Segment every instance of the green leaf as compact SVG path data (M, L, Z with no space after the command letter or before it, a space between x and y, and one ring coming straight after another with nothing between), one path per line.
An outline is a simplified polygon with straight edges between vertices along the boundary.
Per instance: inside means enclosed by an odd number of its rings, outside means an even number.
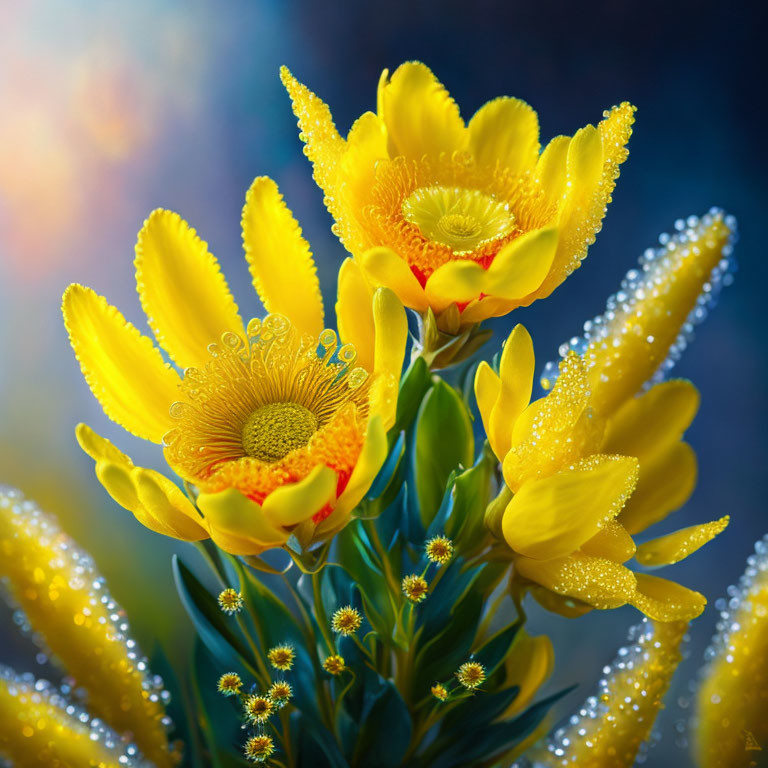
M494 456L486 449L486 445L475 465L458 475L455 482L453 509L446 526L446 535L452 539L459 549L472 549L487 533L484 524L485 510L495 489L494 474L497 462Z
M410 742L412 725L408 709L400 694L390 681L383 679L381 688L360 714L361 722L355 753L352 762L353 767L378 768L391 768L400 764Z
M500 630L494 635L476 651L473 654L473 659L484 665L488 677L492 676L507 656L521 626L520 622L515 622Z
M415 480L422 521L425 527L429 525L439 507L452 471L472 466L474 454L474 441L470 413L460 395L442 380L437 380L423 401L417 415L412 472Z
M252 665L249 661L250 655L241 638L227 625L226 620L215 599L204 587L184 563L174 554L172 561L174 578L180 599L192 621L199 636L217 663L233 671L242 672L244 666L251 675L255 673Z

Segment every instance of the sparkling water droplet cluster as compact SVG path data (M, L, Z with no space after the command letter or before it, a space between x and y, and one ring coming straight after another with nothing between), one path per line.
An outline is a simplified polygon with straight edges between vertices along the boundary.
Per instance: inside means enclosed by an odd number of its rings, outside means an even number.
M621 648L612 664L604 667L597 695L588 697L580 709L570 717L567 723L556 730L530 759L517 762L514 768L562 768L568 766L583 768L630 768L647 760L649 748L659 739L654 723L673 674L682 657L681 646L687 639L685 622L658 623L645 619L629 631L629 645Z
M126 614L111 596L91 557L62 531L54 517L44 512L18 490L0 484L0 585L9 604L14 610L14 624L40 648L40 662L51 661L69 675L60 691L71 698L86 703L91 713L102 718L118 730L133 732L144 753L159 766L173 764L166 736L174 724L164 711L171 698L160 676L150 674L148 659L140 653L136 642L130 635Z
M717 248L718 244L713 235L713 228L722 222L729 232L712 265L701 283L698 295L667 349L658 349L667 342L648 332L645 339L648 350L658 358L654 363L655 367L646 383L646 388L665 379L669 374L694 336L694 331L716 304L722 288L731 284L736 270L733 249L738 237L736 219L713 207L705 216L676 220L674 234L664 233L659 236L659 247L646 249L640 258L638 267L628 271L617 292L607 299L605 313L585 322L582 335L575 336L559 346L559 355L564 359L572 350L584 358L588 367L593 366L599 353L612 346L619 347L621 337L646 330L648 318L643 316L643 307L655 300L664 300L671 282L683 279L680 273L686 261ZM543 388L550 389L559 375L559 361L550 361L544 368L541 379Z
M768 533L755 544L755 552L747 558L747 566L738 584L728 587L725 597L714 602L719 614L716 632L704 655L705 663L700 673L696 694L696 713L689 723L699 764L704 768L744 764L747 743L756 744L764 751L768 746L768 721L765 716L768 705Z
M43 679L37 679L31 674L18 675L12 670L0 664L0 710L3 714L3 724L0 728L0 763L6 756L12 766L14 759L28 758L37 760L41 766L58 765L57 760L63 757L97 760L110 759L110 763L123 768L153 768L142 757L137 746L123 739L103 722L69 700L66 688L62 689Z

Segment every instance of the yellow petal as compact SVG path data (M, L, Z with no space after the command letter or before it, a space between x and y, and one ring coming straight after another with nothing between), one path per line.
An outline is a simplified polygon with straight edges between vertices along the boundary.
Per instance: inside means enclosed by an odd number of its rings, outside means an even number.
M519 323L512 331L504 345L499 366L500 390L491 411L487 428L490 441L498 458L503 459L510 447L513 427L523 410L528 406L532 391L535 363L535 359L532 339L526 328Z
M357 352L357 364L369 371L373 371L374 363L374 345L375 335L373 311L373 291L365 278L359 265L351 258L346 258L339 269L338 280L336 311L339 334L343 342L353 344Z
M567 188L567 159L571 138L566 136L558 136L551 140L545 148L538 159L533 179L543 195L542 204L545 209L558 209Z
M300 137L306 144L305 153L313 164L315 181L326 193L331 201L335 197L332 193L335 184L339 161L347 146L335 126L328 106L303 84L296 80L286 67L281 67L280 73L282 81L291 99L294 113L298 119L298 124L301 131ZM336 216L333 203L330 207L332 215Z
M585 257L599 230L619 174L619 166L627 157L626 145L631 134L631 126L634 120L634 106L624 103L609 112L607 117L596 127L588 126L580 130L570 141L558 137L550 152L542 155L536 176L546 180L552 191L545 193L545 201L551 204L559 203L560 210L556 214L560 230L557 252L548 275L539 288L526 300L526 305L536 299L546 297L576 269ZM562 180L562 154L567 154L565 167L566 181ZM566 193L560 198L561 190Z
M340 174L344 179L344 196L359 212L371 201L370 193L375 181L376 162L388 158L386 127L379 116L371 112L366 112L357 119L350 130L347 138L346 149L340 160Z
M160 208L151 213L138 235L135 261L137 288L145 314L158 342L181 368L204 366L209 358L207 350L208 345L219 341L224 332L244 333L237 307L215 257L209 253L207 246L178 214Z
M578 618L593 610L593 607L581 601L572 598L566 595L557 594L542 586L535 584L530 584L527 588L534 599L546 610L557 614L566 618Z
M300 227L285 203L274 181L267 177L257 177L248 191L242 214L242 233L244 249L255 289L268 312L284 314L301 333L318 336L324 327L324 312L318 277L309 245L302 235Z
M363 253L359 260L360 265L367 277L374 285L387 287L394 291L405 306L420 312L426 311L429 306L424 290L406 262L390 249L385 247L375 247Z
M476 372L474 382L474 391L483 424L495 454L499 457L501 446L497 446L491 436L490 424L492 410L501 391L501 380L486 361L481 361Z
M662 622L688 621L700 615L706 606L707 600L703 595L674 582L646 574L636 573L637 593L629 602L650 618Z
M729 525L730 517L726 515L718 520L685 528L645 543L638 547L636 558L639 563L646 566L658 566L674 564L684 559L720 534Z
M677 339L714 269L723 257L723 249L733 234L721 213L706 216L683 235L684 239L673 242L650 263L639 286L640 290L632 294L625 308L618 308L602 326L600 338L591 340L585 356L590 365L590 381L595 409L610 415L623 403L635 395L659 368Z
M682 380L671 380L657 385L639 397L628 400L608 421L602 450L611 453L618 453L635 456L640 460L641 466L681 437L692 421L698 409L700 399L698 391L692 383Z
M380 419L377 415L369 423L365 441L363 447L347 484L344 490L337 500L332 514L318 525L316 532L318 536L328 537L344 526L348 520L350 512L358 505L370 487L386 460L388 453L388 443L385 429Z
M506 682L519 688L518 694L511 706L505 711L503 717L508 718L525 709L541 687L550 677L554 668L554 651L551 641L546 635L531 636L521 628L505 661Z
M381 90L381 115L386 126L389 139L389 152L392 157L400 155L413 159L420 159L424 156L434 156L463 148L466 140L466 129L456 104L428 67L419 62L406 62L399 67Z
M573 552L598 533L605 524L616 516L633 490L637 476L637 460L631 457L611 456L594 456L552 476L526 482L514 496L505 510L502 522L502 530L506 541L513 550L530 558L545 560L561 557Z
M82 450L91 458L96 462L105 459L113 463L120 464L129 469L133 467L133 462L127 455L122 452L107 439L99 435L95 432L86 424L80 422L75 429L76 438Z
M521 557L515 559L515 570L522 576L535 582L559 595L568 596L598 609L612 609L622 606L636 597L636 585L635 574L624 566L604 558L591 557L578 552L566 557L544 561Z
M142 525L159 534L187 541L195 541L208 538L208 534L203 526L194 519L199 517L191 504L171 481L152 470L135 467L131 469L122 464L103 459L96 463L95 470L98 479L113 500L131 512Z
M178 396L178 387L181 381L177 373L164 362L158 349L103 298L88 288L73 284L64 292L62 310L70 341L86 381L108 417L136 436L158 443L173 424L168 410Z
M491 264L487 271L484 292L490 296L499 297L503 299L519 299L535 291L546 277L551 267L557 248L559 233L555 226L527 232L503 247Z
M424 289L427 300L435 313L440 313L453 304L467 302L480 296L485 290L488 277L487 271L480 265L473 261L464 259L450 261L442 265L429 276Z
M408 336L407 319L403 305L395 294L389 288L379 288L374 295L373 304L373 313L375 329L374 372L375 378L371 387L370 400L371 414L380 415L385 429L389 429L395 421L398 392Z
M693 449L686 443L674 443L650 461L640 465L638 486L617 520L632 534L640 532L664 518L672 511L680 507L687 501L694 489L697 477L697 460Z
M267 549L284 545L287 540L289 533L271 523L259 505L249 499L232 487L221 492L209 494L200 494L197 503L205 518L213 540L220 548L231 554L238 555L259 554Z
M319 511L335 497L338 478L335 472L325 465L318 465L302 480L280 486L268 495L262 504L262 511L274 525L288 527L307 520Z
M535 165L539 152L539 126L537 113L521 99L501 97L487 103L477 111L468 124L469 149L478 165L505 168L516 174L521 174Z
M593 537L582 545L581 550L586 554L611 560L620 563L624 563L635 555L636 549L635 543L624 527L615 520L611 520Z
M156 520L161 521L170 530L172 537L187 541L196 541L209 538L209 534L203 526L204 521L184 493L169 479L154 470L137 467L132 470L131 475L140 501L149 514Z

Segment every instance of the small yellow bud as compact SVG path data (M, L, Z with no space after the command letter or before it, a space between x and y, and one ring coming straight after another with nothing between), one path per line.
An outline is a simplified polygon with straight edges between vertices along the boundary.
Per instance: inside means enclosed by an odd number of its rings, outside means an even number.
M246 743L244 749L245 756L250 760L254 762L263 762L275 752L274 741L270 736L262 735L251 737Z
M436 536L429 540L425 546L427 558L432 562L441 565L447 564L453 556L454 548L451 540L443 536Z
M481 685L486 678L486 671L482 664L475 662L467 662L462 664L456 674L457 679L461 685L468 689L474 689Z
M402 590L406 597L413 603L418 603L422 601L427 597L428 589L428 583L424 578L418 575L412 574L404 578L402 582Z
M238 612L242 609L244 603L243 598L241 593L231 588L226 588L218 595L218 603L222 611L227 614L234 614Z
M331 625L334 632L347 636L356 632L360 627L362 623L362 615L355 609L350 606L346 606L339 609L333 614Z
M431 692L433 696L441 702L444 702L448 696L448 692L444 685L439 682L431 687Z
M225 673L219 678L218 685L218 691L226 696L232 696L240 693L242 686L242 681L240 677L237 673Z
M288 671L292 668L295 658L295 650L291 645L285 644L273 647L268 651L267 656L269 663L276 669L283 671Z
M339 655L332 655L323 660L323 667L330 675L336 676L342 673L346 668L344 658Z
M262 696L252 695L247 698L244 705L245 714L250 721L257 723L262 723L267 721L274 711L275 705L270 699Z

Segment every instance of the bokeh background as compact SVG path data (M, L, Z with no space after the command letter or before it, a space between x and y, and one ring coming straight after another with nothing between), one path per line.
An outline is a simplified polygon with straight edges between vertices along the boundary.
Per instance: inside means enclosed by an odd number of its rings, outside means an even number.
M132 249L140 224L155 206L171 207L193 224L221 261L244 315L260 312L241 254L239 216L245 191L255 174L275 177L314 248L330 311L337 266L344 253L330 232L330 221L301 150L289 102L278 80L278 67L284 63L330 103L343 133L362 111L373 108L379 71L415 57L429 64L457 98L465 118L495 95L521 96L539 111L544 140L600 119L603 109L627 99L639 106L636 128L605 225L585 265L548 300L496 323L496 343L515 321L531 328L542 363L604 305L625 272L676 218L720 205L740 219L739 273L676 370L701 387L702 409L688 436L700 455L700 484L692 499L667 525L674 528L730 513L733 524L716 542L669 573L711 597L710 608L693 626L689 655L660 720L663 742L652 751L651 766L689 766L686 750L675 745L675 724L686 717L685 697L717 619L714 601L739 576L754 541L766 531L766 379L764 223L768 209L764 90L765 4L690 2L422 0L375 2L227 0L0 0L0 480L17 486L59 515L64 526L96 559L146 651L160 640L181 652L192 633L172 590L169 560L174 545L142 528L103 493L72 435L78 420L91 423L144 465L160 466L160 454L108 422L85 386L67 341L58 310L62 291L71 280L88 284L119 306L130 320L145 328L134 288ZM562 704L564 715L585 697L639 615L631 609L592 614L572 623L531 610L531 627L553 633L558 656L556 684L582 684ZM12 630L10 615L0 612L0 661L32 670L34 656Z

